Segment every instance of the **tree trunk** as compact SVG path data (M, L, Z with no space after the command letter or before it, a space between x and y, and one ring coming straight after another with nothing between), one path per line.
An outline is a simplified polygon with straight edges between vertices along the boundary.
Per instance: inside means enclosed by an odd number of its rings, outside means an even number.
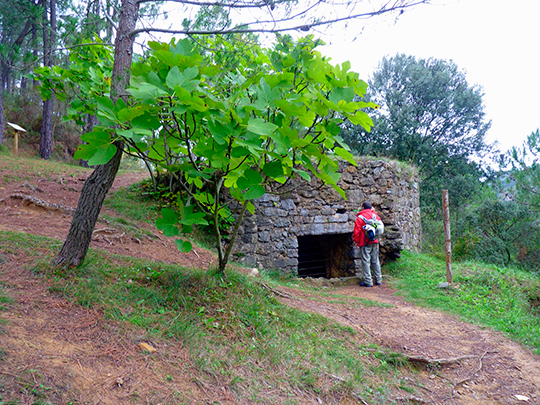
M43 104L42 121L40 136L39 154L42 159L50 159L52 150L53 124L54 97L52 94L51 99L44 100ZM53 66L53 51L56 45L56 7L55 0L50 0L50 25L46 20L45 22L43 32L44 60L44 65L49 67ZM45 20L47 15L47 1L43 1Z
M249 200L244 201L232 232L230 234L230 238L229 243L223 255L220 255L219 260L219 269L224 275L226 266L229 260L230 255L234 246L235 241L241 224L242 225ZM222 243L220 239L218 243Z
M42 122L40 134L39 154L42 159L50 159L52 151L52 124L54 103L51 95L51 99L45 100L43 101L42 118Z
M5 119L3 101L3 94L4 92L3 87L0 87L0 145L3 144L5 135ZM1 69L0 70L0 83L4 82L3 81L3 77Z
M68 235L60 251L54 261L54 265L62 267L76 267L80 265L86 256L90 243L92 234L96 223L104 200L113 183L120 164L123 151L123 143L120 141L115 144L117 147L117 151L113 158L107 164L98 166L86 181L83 186L76 210L74 214Z
M107 163L96 168L83 187L77 208L74 215L68 235L54 262L57 265L71 267L80 265L85 258L91 240L91 236L105 197L113 183L120 163L124 145L119 141L114 143L118 150L113 158ZM138 16L139 5L136 0L122 0L119 25L115 43L115 53L111 85L111 98L115 104L119 97L127 97L125 90L129 83L134 37L128 34L135 29Z

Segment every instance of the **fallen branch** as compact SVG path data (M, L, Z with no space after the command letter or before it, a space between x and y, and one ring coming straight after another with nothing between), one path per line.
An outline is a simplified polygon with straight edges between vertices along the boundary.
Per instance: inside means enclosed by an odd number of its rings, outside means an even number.
M445 365L457 363L463 360L479 357L475 355L466 355L457 357L449 358L445 358L431 359L424 356L418 355L409 355L403 353L403 355L408 361L413 362L424 363L430 365Z
M364 405L369 405L360 395L353 392L351 393L353 397L354 397L358 400Z
M57 211L61 211L67 213L72 213L76 210L71 207L67 207L60 204L52 203L30 196L17 193L9 196L14 199L21 199L24 203L33 204L41 208L48 210Z
M427 404L433 402L417 397L412 396L408 396L406 397L397 397L393 398L393 401L398 401L403 402L410 403Z
M449 358L442 358L432 359L425 356L419 355L408 354L401 352L396 352L403 356L404 359L411 362L423 363L429 365L445 365L457 363L463 360L473 358L477 358L477 355L466 355L457 357ZM383 352L379 349L372 349L366 348L365 350L369 352L379 353Z
M262 282L259 282L259 283L262 287L267 289L273 293L279 296L284 298L293 299L293 298L290 294L284 293L271 287L266 284Z

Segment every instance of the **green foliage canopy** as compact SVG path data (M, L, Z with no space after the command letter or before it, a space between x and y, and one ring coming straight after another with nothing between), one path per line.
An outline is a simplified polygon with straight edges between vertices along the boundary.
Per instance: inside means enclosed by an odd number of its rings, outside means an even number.
M358 127L348 125L343 136L352 148L361 154L390 157L412 163L419 167L423 178L421 198L423 207L440 204L440 189L448 188L455 204L460 205L470 197L481 174L477 165L471 162L472 158L479 157L490 150L484 139L490 124L485 119L481 88L468 84L464 73L451 61L432 59L418 59L398 53L395 57L385 57L369 82L367 98L381 106L374 114L374 126L369 133Z
M513 147L506 155L502 157L502 166L509 169L506 179L512 195L517 201L526 206L533 211L538 212L540 208L540 130L537 129L528 136L521 148Z
M190 198L180 203L181 211L179 217L166 209L157 225L171 236L179 233L177 222L183 232L191 232L192 226L206 221L200 214L205 213L214 226L220 269L224 271L236 232L246 209L253 211L251 201L262 196L268 183L284 183L291 177L300 176L308 180L315 176L344 195L338 185L337 160L341 158L355 164L348 147L340 136L340 126L346 119L368 131L372 125L371 119L362 109L376 105L354 99L364 95L367 84L359 79L357 74L349 71L351 65L334 66L315 49L318 42L309 37L293 42L290 37L281 37L273 50L254 46L242 54L235 53L230 43L208 38L207 45L212 45L212 53L193 46L189 40L167 43L149 43L152 50L148 58L133 65L129 104L120 100L115 104L106 96L97 98L97 114L101 125L86 136L76 155L92 164L105 164L116 152L115 140L123 139L131 153L174 174ZM227 250L223 250L219 222L230 214L228 208L234 199L242 208ZM179 247L188 250L192 247L189 243L179 242Z

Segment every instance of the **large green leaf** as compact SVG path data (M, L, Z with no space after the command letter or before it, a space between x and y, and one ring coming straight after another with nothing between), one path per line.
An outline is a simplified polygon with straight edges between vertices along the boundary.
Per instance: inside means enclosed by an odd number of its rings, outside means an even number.
M141 105L137 105L133 107L129 107L119 110L117 114L118 119L122 122L131 122L134 118L144 114L145 111L143 106Z
M163 216L156 220L156 227L160 230L162 230L165 236L177 236L179 232L178 228L175 226L178 222L179 218L177 214L172 210L168 208L163 208L161 212Z
M110 144L105 147L97 149L95 154L88 160L88 164L91 166L103 165L110 161L117 152L117 148L114 144Z
M267 176L273 178L277 178L283 176L284 173L282 163L279 161L273 161L265 164L263 168L263 173Z
M198 76L198 69L196 66L185 69L182 73L177 66L174 66L169 72L166 79L166 83L169 88L173 89L177 86L183 88L189 92L192 92L197 86L199 82L198 80L191 80Z
M112 158L116 152L117 148L113 145L110 133L101 129L97 128L93 131L85 134L80 138L86 143L80 145L74 155L76 159L88 160L90 165L99 165L107 163Z
M278 127L274 124L266 121L261 118L256 118L250 120L247 127L248 131L255 133L255 134L268 136L272 134Z
M192 243L189 241L183 241L179 239L178 239L174 241L179 251L182 252L187 253L191 251L193 247Z
M373 122L371 118L364 112L359 110L354 114L348 114L346 115L352 124L361 126L368 131L370 131L371 127L373 126Z
M341 101L343 100L348 102L353 100L355 93L353 88L347 88L334 88L330 94L329 98L333 103L337 104Z
M168 93L160 88L148 83L143 83L140 87L136 88L129 88L128 91L131 95L137 99L144 101L151 101L157 98L162 97L168 95Z
M247 200L251 200L256 199L261 197L265 194L265 190L263 186L251 186L244 194L244 198Z

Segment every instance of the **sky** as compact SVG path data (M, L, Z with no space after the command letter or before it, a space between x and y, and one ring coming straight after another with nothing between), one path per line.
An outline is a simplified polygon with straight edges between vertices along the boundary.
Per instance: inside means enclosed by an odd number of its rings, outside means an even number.
M318 49L325 55L331 57L334 63L351 62L351 70L358 72L361 78L367 81L384 56L394 56L399 52L419 58L433 58L451 60L464 72L470 85L478 85L483 89L486 120L492 123L485 140L490 143L497 142L502 153L514 146L520 146L529 134L540 127L540 25L538 21L540 14L540 0L431 0L430 4L418 6L408 9L396 20L395 16L379 16L364 20L349 21L347 26L330 26L311 33L323 39L327 45ZM183 9L170 14L189 18L193 17ZM176 17L171 24L182 20ZM179 3L171 3L173 10ZM373 0L376 5L381 0Z
M540 25L538 21L540 14L540 0L433 0L431 5L421 5L407 11L397 20L388 18L374 18L368 21L350 22L347 30L330 28L325 31L323 38L328 45L319 49L321 53L331 57L334 63L351 62L351 70L358 72L364 81L373 73L384 56L393 56L402 53L420 58L434 58L452 60L464 71L469 84L482 86L486 117L492 124L486 139L489 143L497 141L501 151L505 151L514 146L520 146L529 134L540 127ZM364 27L359 35L360 24Z

